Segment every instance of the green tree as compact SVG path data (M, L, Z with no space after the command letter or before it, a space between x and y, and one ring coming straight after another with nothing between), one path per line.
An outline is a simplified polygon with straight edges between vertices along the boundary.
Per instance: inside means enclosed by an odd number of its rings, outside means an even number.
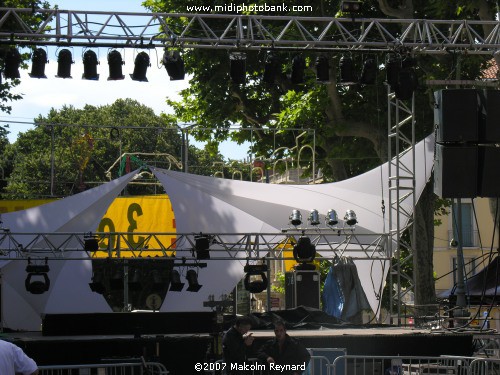
M120 99L111 105L97 106L86 105L83 109L77 109L72 106L65 106L60 110L52 109L46 117L40 116L35 119L35 128L20 135L15 143L6 147L5 156L2 166L8 173L7 184L2 193L3 198L32 198L44 196L67 196L92 187L146 164L168 169L181 170L181 139L179 131L172 118L167 115L157 116L152 109L130 99ZM128 187L128 194L144 194L161 192L154 186L132 185ZM189 157L192 163L204 162L208 155L190 146ZM211 168L205 168L198 171L204 174L211 174ZM133 154L128 158L120 158L125 154ZM120 160L124 163L120 169Z

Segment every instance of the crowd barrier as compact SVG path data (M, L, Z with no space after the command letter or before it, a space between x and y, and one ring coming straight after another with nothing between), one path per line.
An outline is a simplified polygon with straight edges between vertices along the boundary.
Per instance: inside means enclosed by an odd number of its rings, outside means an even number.
M168 375L168 372L163 364L155 362L136 362L132 363L93 364L67 365L45 366L39 366L40 375Z

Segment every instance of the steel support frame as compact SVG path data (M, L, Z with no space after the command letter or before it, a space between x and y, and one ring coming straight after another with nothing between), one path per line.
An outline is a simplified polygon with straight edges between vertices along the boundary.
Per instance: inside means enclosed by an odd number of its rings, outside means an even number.
M415 192L415 94L408 102L399 100L388 85L388 152L389 174L388 184L390 205L389 214L389 249L388 253L391 258L391 263L389 279L390 315L390 323L400 326L402 322L402 299L411 290L416 298L415 281L414 277L407 274L403 271L403 265L413 261L416 237L415 214L416 199ZM411 201L412 212L408 212L401 203L405 201ZM407 153L411 154L410 162L406 164L402 161L402 156ZM408 288L402 289L402 279L406 279L409 284ZM405 231L408 231L409 241L404 241L402 237ZM402 250L407 250L404 255Z

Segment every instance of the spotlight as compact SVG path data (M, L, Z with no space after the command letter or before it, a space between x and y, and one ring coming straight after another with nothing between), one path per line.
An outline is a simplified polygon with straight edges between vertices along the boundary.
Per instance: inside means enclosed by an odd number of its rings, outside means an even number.
M184 62L181 56L179 51L175 50L165 50L163 57L163 63L171 80L183 80L185 76L184 66Z
M418 85L418 81L414 69L411 67L406 67L399 70L398 81L394 89L395 93L397 99L402 100L408 100L412 98L414 92Z
M292 225L297 226L301 224L302 222L302 216L299 210L292 210L292 214L290 215L289 220Z
M124 65L120 52L116 50L111 50L108 54L107 58L109 67L109 75L108 80L120 80L124 79L124 76L122 72L122 65Z
M345 216L344 215L344 220L345 220L347 225L352 226L358 223L357 218L355 212L352 210L347 210Z
M21 56L19 52L16 47L11 47L6 53L5 58L4 75L6 79L13 79L20 78L19 68L22 60Z
M31 73L29 73L30 77L35 78L47 78L45 74L45 67L46 63L48 63L46 51L42 48L38 48L33 52L32 57L32 68Z
M338 224L338 219L337 212L333 209L328 210L325 220L327 226L334 226Z
M95 52L91 50L87 50L83 55L83 58L84 72L82 76L82 79L91 80L97 80L99 79L99 75L97 72L97 66L99 63L97 56Z
M316 226L320 224L320 220L318 210L314 209L310 212L308 219L311 225Z
M355 84L357 80L354 73L354 64L352 58L345 56L341 57L339 64L340 66L340 82L345 85Z
M99 294L103 294L107 291L106 290L104 283L104 277L102 273L100 272L94 272L92 278L92 282L89 283L90 289L94 292Z
M291 75L290 79L293 84L300 84L304 82L304 72L306 65L304 57L301 55L297 55L293 57L292 62L292 66Z
M28 264L26 268L26 272L28 273L27 277L25 280L25 288L29 293L36 294L42 294L48 291L50 287L50 281L47 274L50 269L47 263L47 259L45 260L45 264L41 265L31 264L31 261L28 257Z
M209 246L210 248L210 237L208 236L203 235L199 235L194 237L195 239L195 246L196 258L199 260L206 259L210 259Z
M375 59L371 58L369 58L364 61L360 79L360 83L367 85L368 84L373 84L376 82L377 70Z
M279 63L277 55L271 51L268 51L266 58L263 77L263 81L268 84L274 84L277 73L278 73Z
M72 78L71 75L71 64L73 64L72 55L71 51L67 49L63 49L59 52L58 57L58 66L57 73L56 77L61 78Z
M268 285L268 280L265 272L267 271L267 265L247 265L243 268L246 273L244 280L245 289L251 293L260 293L267 289Z
M343 13L347 13L358 14L361 12L361 4L363 4L359 1L342 1L341 4L341 10Z
M91 235L89 236L84 238L84 250L88 252L94 252L99 250L99 245L97 237Z
M229 54L230 62L230 76L234 84L245 84L246 74L246 53L234 52Z
M142 290L141 275L140 270L136 269L134 269L129 273L128 286L129 290L134 291L138 291Z
M179 292L183 290L184 285L185 284L180 281L180 275L178 271L176 270L172 270L170 274L170 286L169 290L172 291Z
M298 240L293 249L293 255L295 260L300 263L307 263L311 262L315 259L316 253L316 249L314 244L312 244L310 238L306 236L301 236Z
M187 291L192 292L198 292L202 286L203 285L199 285L198 280L198 276L196 271L192 269L191 269L187 271L186 275L186 279L188 282L188 286Z
M322 55L317 57L315 65L316 69L316 78L318 82L328 82L329 80L329 64L328 57L326 56Z
M134 68L133 74L131 74L131 79L137 81L149 82L147 81L146 74L147 70L150 65L150 60L149 55L145 52L139 52L135 59Z

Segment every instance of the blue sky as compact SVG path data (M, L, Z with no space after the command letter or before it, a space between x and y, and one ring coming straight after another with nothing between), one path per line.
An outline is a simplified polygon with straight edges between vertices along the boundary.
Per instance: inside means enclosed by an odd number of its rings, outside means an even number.
M120 98L132 98L152 108L157 113L171 113L171 109L165 103L165 98L179 99L179 91L189 86L187 81L170 81L164 67L160 65L162 51L150 52L151 66L148 70L147 75L149 82L141 82L133 81L128 77L133 70L134 51L130 48L122 53L125 63L123 67L123 74L127 77L121 81L107 81L108 70L106 59L107 51L103 48L99 48L98 55L100 62L98 69L100 76L99 81L87 81L80 78L83 71L83 66L81 62L82 49L75 46L72 50L74 63L71 71L72 79L65 79L55 78L57 67L56 48L48 48L48 58L49 62L46 66L47 79L36 79L30 78L26 70L21 72L21 84L16 88L16 92L24 94L24 98L12 104L13 109L10 115L2 114L0 118L1 122L9 121L30 122L39 115L46 115L51 108L59 109L64 105L72 105L77 108L82 108L85 104L100 105L110 104ZM82 1L58 0L50 4L57 4L62 10L87 10L137 12L147 12L141 5L141 1L127 0L107 0L103 1L89 0ZM228 158L240 160L246 157L247 146L239 146L232 142L225 142L220 149L221 153ZM31 128L29 124L17 124L11 123L9 139L12 143L17 138L17 134ZM203 147L202 143L196 146Z

